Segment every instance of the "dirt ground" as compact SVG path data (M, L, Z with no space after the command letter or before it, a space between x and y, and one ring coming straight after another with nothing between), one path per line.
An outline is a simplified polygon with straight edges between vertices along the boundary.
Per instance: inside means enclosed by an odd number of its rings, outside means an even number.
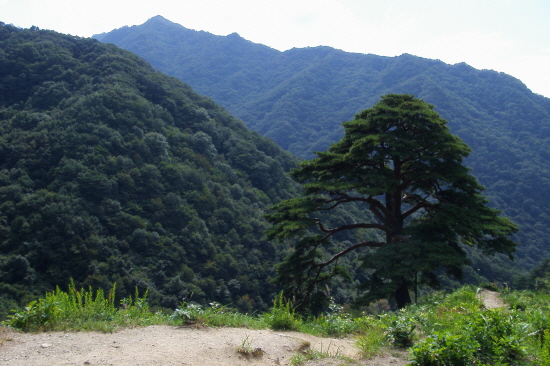
M499 292L487 290L488 289L484 289L479 292L477 296L482 300L485 305L487 309L503 307L505 306L505 304L501 297Z
M308 361L304 365L313 366L364 365L375 366L402 366L408 364L406 351L394 352L368 360L360 359L354 339L339 339L321 338L297 332L280 332L268 330L253 330L242 328L204 328L200 329L180 327L158 326L125 329L112 333L84 332L50 332L34 334L21 333L5 328L0 330L0 365L23 366L77 365L108 366L164 366L173 365L202 366L257 366L272 365L279 366L288 365L292 356L308 347L332 355L345 355L349 359L328 358ZM504 303L497 292L482 290L478 295L484 302L487 308L502 307ZM238 352L239 347L257 350L254 355L246 356Z
M354 339L328 339L295 332L280 332L268 330L254 330L239 328L208 328L198 329L163 326L151 326L142 328L125 329L112 333L82 332L50 332L34 334L20 333L5 329L0 334L0 365L20 366L59 365L115 365L119 366L158 365L188 365L239 366L288 365L291 357L309 344L311 348L334 355L337 353L348 357L352 360L348 362L333 358L311 361L305 365L394 365L398 366L407 364L406 353L394 354L370 360L360 360ZM260 348L256 356L244 356L237 351L243 344L253 349Z

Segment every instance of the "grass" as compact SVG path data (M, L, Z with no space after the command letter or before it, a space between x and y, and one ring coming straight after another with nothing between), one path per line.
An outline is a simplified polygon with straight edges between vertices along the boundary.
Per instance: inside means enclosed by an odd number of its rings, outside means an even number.
M301 365L307 361L328 358L333 358L350 361L350 359L344 356L342 352L341 348L332 346L332 342L329 342L328 346L324 349L321 343L321 350L316 350L310 349L309 346L301 351L300 350L293 355L290 360L290 365L296 366Z
M29 304L24 311L15 312L2 325L28 331L84 331L91 330L111 332L119 328L160 324L167 325L233 327L256 329L292 330L324 337L355 337L361 356L365 358L391 353L399 349L408 349L412 365L550 365L550 294L541 292L507 291L502 293L503 300L510 305L506 308L486 310L477 295L476 287L465 287L451 294L438 293L423 297L421 303L397 312L388 312L380 315L352 317L340 308L333 306L326 314L304 319L295 313L291 304L280 295L275 298L272 309L264 314L243 314L214 302L206 307L191 303L184 303L170 315L151 312L147 304L147 293L134 295L115 304L114 297L115 287L105 294L102 290L82 289L78 290L71 283L66 291L58 289ZM315 351L306 347L297 351L292 361L296 366L310 359L342 357L340 350L329 344L324 350ZM252 339L247 336L237 350L240 354L254 356L262 353L252 346ZM5 336L1 341L9 341Z
M252 340L248 334L245 338L241 343L241 345L237 347L237 352L242 355L246 357L262 357L265 352L260 348L256 347L256 348L252 347Z
M358 336L357 345L363 358L369 359L387 352L388 344L385 333L385 330L382 326L378 325L369 328L369 330L359 337Z
M121 300L120 307L115 306L114 300L115 286L106 294L100 289L94 293L92 289L76 289L72 282L68 287L68 291L62 291L59 287L54 291L46 294L44 298L30 302L24 310L9 316L2 324L26 331L63 331L67 330L88 331L92 330L110 332L118 328L159 324L167 324L169 319L159 314L150 313L146 299L147 292L140 297L136 289L135 297L129 297Z
M274 330L298 330L302 324L302 320L300 316L295 313L290 301L284 299L281 292L274 300L273 306L270 311L263 315L263 320L267 323L268 327Z

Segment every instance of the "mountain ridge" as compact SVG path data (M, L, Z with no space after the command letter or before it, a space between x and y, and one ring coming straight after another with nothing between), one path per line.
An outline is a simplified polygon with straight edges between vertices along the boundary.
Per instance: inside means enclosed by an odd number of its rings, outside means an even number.
M322 151L342 136L341 122L352 119L354 114L375 104L381 96L389 93L412 94L434 105L437 112L449 122L449 128L473 148L473 152L466 162L487 189L486 193L492 204L520 224L518 258L524 268L530 268L541 258L550 254L546 238L550 237L550 209L543 203L550 200L550 161L546 146L550 145L550 99L531 92L518 78L491 70L478 70L464 63L450 65L438 60L426 59L407 54L393 57L351 53L324 46L279 51L237 38L195 32L188 40L177 25L164 22L162 29L154 27L160 17L152 21L126 29L126 37L117 29L103 39L136 53L148 60L155 67L186 82L199 92L212 98L253 129L270 138L283 148L303 158L313 157L312 151ZM135 43L136 36L149 41ZM158 46L158 52L150 50Z

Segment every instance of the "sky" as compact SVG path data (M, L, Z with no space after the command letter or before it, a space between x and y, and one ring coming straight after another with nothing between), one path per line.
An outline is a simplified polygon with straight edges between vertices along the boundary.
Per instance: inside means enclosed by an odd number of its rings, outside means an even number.
M128 25L137 25L158 14L189 29L206 31L218 35L226 35L235 32L244 38L282 51L296 47L329 46L349 52L368 53L384 56L396 56L406 53L430 59L437 59L450 64L464 62L478 69L488 69L506 73L519 79L534 92L550 98L550 0L240 0L0 0L0 21L24 28L35 26L77 36L88 37Z

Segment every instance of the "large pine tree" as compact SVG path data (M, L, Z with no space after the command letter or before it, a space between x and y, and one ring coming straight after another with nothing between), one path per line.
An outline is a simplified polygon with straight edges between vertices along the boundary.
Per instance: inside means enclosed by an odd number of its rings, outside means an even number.
M334 275L342 274L337 265L338 259L348 253L364 247L376 248L365 252L363 262L369 279L362 285L365 290L364 300L369 300L390 296L394 298L399 308L411 302L408 289L417 278L432 286L438 285L435 273L439 268L459 277L462 268L468 261L464 246L476 246L485 254L500 253L513 254L516 244L508 237L518 229L508 218L500 217L498 211L487 206L488 201L482 194L484 188L463 164L463 159L469 155L471 148L449 131L446 121L437 114L431 105L410 95L389 95L383 96L379 103L355 116L355 120L344 123L345 135L339 142L332 144L327 152L317 152L317 158L304 162L292 173L295 179L304 184L305 195L300 198L288 199L273 207L268 219L274 225L267 233L271 239L298 238L293 252L279 267L278 280L305 305L312 299L311 295L322 293L320 285ZM322 212L351 204L358 205L371 212L373 220L369 222L349 222L330 227L323 218ZM328 253L324 248L335 243L343 247L338 253ZM341 239L344 232L348 238L350 231L356 232L356 243ZM374 240L364 231L380 232L379 240Z

